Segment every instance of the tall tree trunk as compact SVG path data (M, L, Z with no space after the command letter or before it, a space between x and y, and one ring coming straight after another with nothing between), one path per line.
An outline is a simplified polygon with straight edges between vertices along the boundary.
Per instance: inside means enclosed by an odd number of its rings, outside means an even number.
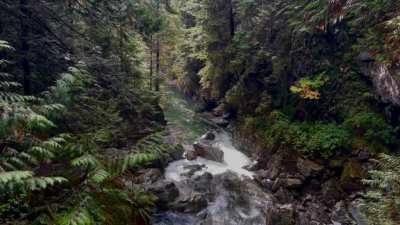
M159 91L160 89L160 54L160 35L158 34L156 38L156 69L155 86L155 91ZM158 0L157 3L157 16L160 17L160 0Z
M150 80L149 84L150 90L152 90L153 76L153 37L151 34L150 39L150 66L149 70L150 68L150 73L149 80Z
M119 31L119 45L120 51L119 49L120 57L120 67L121 73L126 72L127 72L126 70L125 63L125 59L123 47L123 32L122 27L120 24Z
M234 37L235 33L235 20L234 9L234 5L233 0L230 0L229 3L230 10L229 14L230 26L230 33L232 38Z
M23 72L23 86L24 92L27 96L28 95L32 94L31 79L31 68L30 63L28 57L29 49L30 47L28 42L29 38L29 17L30 17L28 8L29 0L20 0L19 5L21 14L20 19L20 37L21 55L20 64L22 68Z
M158 91L160 90L160 82L161 78L160 69L160 39L161 38L157 37L156 50L156 69L155 90Z

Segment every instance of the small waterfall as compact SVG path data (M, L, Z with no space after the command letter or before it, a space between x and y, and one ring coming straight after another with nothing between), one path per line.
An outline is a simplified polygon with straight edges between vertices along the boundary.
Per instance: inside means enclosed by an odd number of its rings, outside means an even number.
M239 151L233 146L231 137L228 133L221 131L223 132L218 133L214 146L220 149L224 152L224 162L222 163L217 162L209 160L199 157L195 160L190 161L185 159L173 162L166 168L165 177L170 180L176 181L180 181L185 177L183 176L187 171L184 169L195 165L203 166L202 170L197 172L196 175L200 175L206 172L210 173L213 175L221 174L228 171L231 171L241 176L253 177L253 173L243 168L244 167L252 163L252 162L246 155Z

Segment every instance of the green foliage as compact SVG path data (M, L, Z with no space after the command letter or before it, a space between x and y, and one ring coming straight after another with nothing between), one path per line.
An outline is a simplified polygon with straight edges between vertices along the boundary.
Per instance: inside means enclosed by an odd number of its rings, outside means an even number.
M83 183L85 187L81 188L81 192L76 196L71 196L69 200L72 208L60 211L55 223L59 224L123 224L141 221L148 221L154 205L155 197L136 188L130 189L128 186L120 187L116 181L129 172L128 170L134 170L153 162L158 158L157 152L150 147L155 141L159 141L156 134L138 142L136 148L140 151L143 147L147 148L146 152L140 152L131 153L116 159L108 159L99 154L95 155L87 152L81 156L72 160L71 165L78 168L84 168L87 174L85 181ZM74 149L85 149L88 147L77 147ZM95 192L89 190L95 188ZM81 202L82 197L85 201Z
M380 157L379 169L370 171L370 177L363 182L371 188L366 197L365 201L362 204L362 208L367 216L371 225L391 225L398 224L400 212L400 185L399 181L400 175L400 158L397 156L391 156L383 154Z
M158 159L163 148L167 149L160 139L162 135L155 134L144 139L138 143L137 150L125 156L113 160L98 153L99 144L109 142L111 134L106 128L100 128L97 132L79 135L55 134L58 127L49 117L62 121L65 115L65 105L70 107L76 104L77 98L91 82L88 73L81 69L71 68L69 73L63 74L53 87L39 97L28 97L19 94L12 88L21 86L16 82L6 81L1 83L1 93L3 99L0 103L2 114L0 122L1 129L0 138L2 146L0 160L0 200L5 203L0 205L2 219L10 220L12 215L17 219L24 214L31 213L36 209L29 209L31 195L34 191L36 195L42 195L46 189L50 188L69 192L68 196L49 204L47 208L56 214L49 217L40 212L35 223L42 224L111 224L126 224L133 221L148 221L156 197L135 189L121 188L116 181L131 171L153 162ZM46 171L45 167L50 167L66 163L71 165L53 171ZM126 212L116 216L114 209L108 207L112 200L114 208L123 208ZM70 166L76 171L69 171ZM49 200L54 196L46 196ZM13 79L8 74L6 78ZM86 199L82 204L82 199Z
M380 143L385 145L394 144L396 140L394 130L387 122L383 117L374 113L363 112L355 115L347 119L344 123L345 126L352 131L355 136L361 137L371 144L375 142Z
M324 73L317 75L314 79L306 78L301 78L301 80L295 85L290 87L291 92L298 95L302 98L312 100L316 100L320 99L320 94L319 89L324 86L329 79Z
M226 94L226 100L229 105L233 108L239 109L240 108L244 106L245 104L244 100L246 96L246 92L245 88L241 85L240 84L232 87Z
M297 144L297 146L301 146L302 152L315 154L316 153L324 158L328 158L333 156L338 153L341 153L345 150L349 148L350 140L351 137L349 132L345 129L335 124L315 124L311 125L304 125L300 127L301 132L300 136L300 140Z
M303 154L323 157L324 158L329 158L337 154L341 154L350 148L351 133L343 127L336 124L308 123L292 123L286 120L278 118L271 126L267 127L265 134L266 144L272 149L287 148L295 150Z

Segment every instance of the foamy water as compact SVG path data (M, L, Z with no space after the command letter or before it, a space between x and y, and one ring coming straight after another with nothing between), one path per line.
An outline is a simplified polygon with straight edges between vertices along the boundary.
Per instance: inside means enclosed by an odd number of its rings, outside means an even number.
M221 149L224 153L224 162L222 163L217 162L209 160L199 157L195 160L190 161L185 159L173 162L166 168L165 175L167 179L175 181L180 181L186 178L183 174L189 171L185 168L186 166L197 165L204 165L203 169L194 174L200 174L208 172L214 175L223 173L227 171L231 171L236 173L242 176L253 177L253 173L243 168L243 167L252 163L252 161L244 154L239 151L233 146L231 137L225 132L221 132L216 135L216 141L214 147Z

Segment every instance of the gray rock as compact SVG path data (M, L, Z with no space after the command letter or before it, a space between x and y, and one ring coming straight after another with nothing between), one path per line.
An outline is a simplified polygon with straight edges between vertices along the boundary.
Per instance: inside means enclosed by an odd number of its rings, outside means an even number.
M197 164L195 165L190 165L184 166L183 170L187 170L188 171L184 173L181 175L189 177L193 176L196 172L201 171L204 167L205 169L205 165L201 164Z
M321 165L314 162L310 160L299 158L297 162L297 166L300 173L305 177L314 177L319 175L324 169L325 168Z
M371 158L371 155L369 151L365 149L359 151L357 156L359 160L364 161L368 161L369 158Z
M335 201L341 197L340 189L339 186L340 184L338 180L334 178L331 179L325 182L321 185L321 192L327 202Z
M165 180L161 180L157 182L149 186L148 185L147 191L148 191L154 194L158 198L157 203L157 207L161 209L166 209L170 206L168 205L173 202L179 195L179 191L175 184L171 182Z
M287 204L279 206L279 213L282 219L280 222L282 224L288 225L295 224L295 212L294 208L292 204Z
M367 52L362 52L357 56L357 60L358 60L362 62L373 62L374 60L372 56Z
M213 132L208 132L202 137L206 140L212 140L210 141L215 140L216 136Z
M249 171L256 171L260 169L259 166L258 162L256 161L255 161L250 164L243 167L243 169L245 169Z
M154 168L150 168L152 169L143 169L138 172L140 175L137 176L134 181L136 183L149 185L156 182L162 178L162 173L160 169Z
M332 215L332 221L334 221L339 224L346 225L356 225L355 221L353 220L351 215L348 211L346 205L344 201L340 201L339 203L338 201L334 207L334 209Z
M200 139L193 144L194 153L193 155L197 157L199 156L209 160L220 162L223 162L224 158L224 152L220 149L217 148L213 146L214 142L210 140L206 139L205 135L204 137Z
M370 224L366 221L368 221L365 215L361 212L360 207L360 203L356 200L352 202L351 202L348 208L350 214L355 221L357 225L366 225Z
M226 119L225 119L222 117L217 117L213 118L210 120L218 126L222 127L226 127L228 126L230 122Z
M289 189L295 189L299 188L303 186L304 181L298 178L284 178L282 182L285 187Z
M186 199L181 200L176 203L173 204L172 208L180 212L189 213L197 213L201 211L203 209L207 207L208 203L206 196L203 194L197 193L193 193Z
M272 191L275 192L282 186L282 180L279 178L277 178L274 182L272 186Z
M274 193L274 197L279 201L277 202L284 203L289 203L294 202L294 199L292 195L288 190L281 187L279 190Z

